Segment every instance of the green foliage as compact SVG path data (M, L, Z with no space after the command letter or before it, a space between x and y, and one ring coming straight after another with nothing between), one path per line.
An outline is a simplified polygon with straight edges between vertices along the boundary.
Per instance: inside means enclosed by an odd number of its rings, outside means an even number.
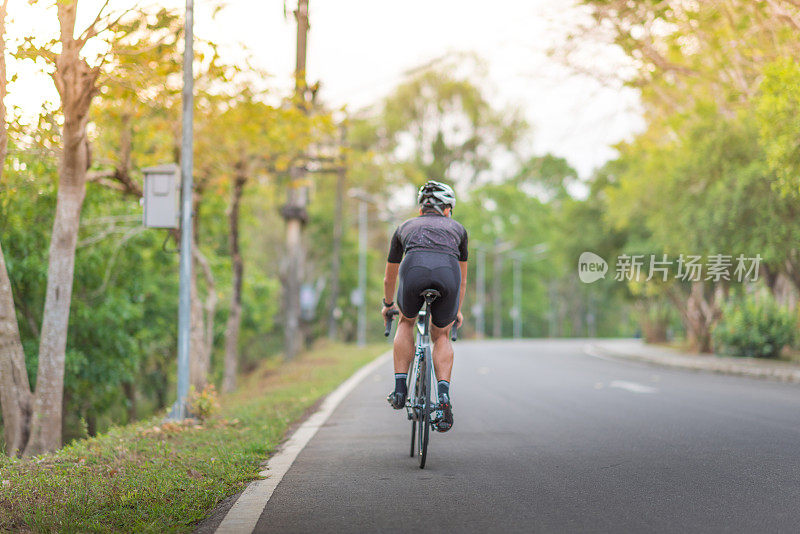
M760 127L760 135L770 167L780 180L782 191L791 195L795 200L800 197L800 130L800 67L794 58L787 58L774 62L766 67L756 106Z
M385 350L385 345L357 348L340 345L326 345L302 355L293 362L284 364L276 358L261 362L259 370L242 383L238 392L224 397L224 407L202 424L164 422L161 416L123 427L115 427L93 438L76 442L55 453L36 458L14 459L0 456L0 532L192 532L220 501L242 490L247 483L258 478L265 457L277 448L289 426L357 369Z
M191 385L187 401L189 412L192 416L197 418L202 422L219 412L221 407L219 397L214 384L207 384L203 390L199 392Z
M777 358L784 347L793 344L796 338L797 315L778 305L768 292L760 295L748 295L742 298L734 299L723 309L723 319L714 330L714 341L716 346L737 356L764 358Z

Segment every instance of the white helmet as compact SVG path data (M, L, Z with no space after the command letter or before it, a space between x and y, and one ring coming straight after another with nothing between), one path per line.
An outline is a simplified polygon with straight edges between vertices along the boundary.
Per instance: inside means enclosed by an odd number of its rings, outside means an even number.
M418 198L418 204L423 207L432 207L439 213L443 215L445 206L454 209L456 203L456 199L454 191L449 185L432 180L427 182L419 189Z

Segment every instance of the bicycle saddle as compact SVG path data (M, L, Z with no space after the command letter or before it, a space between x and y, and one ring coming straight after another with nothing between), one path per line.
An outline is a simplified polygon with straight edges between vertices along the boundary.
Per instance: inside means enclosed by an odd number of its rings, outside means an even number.
M432 289L426 289L421 292L420 295L424 297L427 302L430 302L441 296L441 294L439 291Z

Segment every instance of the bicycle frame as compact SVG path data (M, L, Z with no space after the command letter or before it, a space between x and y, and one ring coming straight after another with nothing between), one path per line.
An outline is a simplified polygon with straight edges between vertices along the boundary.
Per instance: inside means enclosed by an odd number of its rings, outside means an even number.
M425 368L427 372L431 373L431 379L429 382L431 390L429 394L433 400L434 406L438 401L438 385L436 379L435 372L432 360L430 336L430 319L426 305L420 312L415 323L415 354L408 377L407 390L409 393L406 405L408 413L409 419L418 420L418 412L414 409L420 406L417 388L417 377L422 361L426 363ZM433 414L437 414L436 409Z

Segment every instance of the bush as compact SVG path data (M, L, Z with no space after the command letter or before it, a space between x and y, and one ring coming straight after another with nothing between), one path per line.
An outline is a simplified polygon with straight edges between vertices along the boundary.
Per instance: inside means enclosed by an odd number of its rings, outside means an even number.
M205 421L210 417L218 412L220 408L219 397L213 384L208 384L201 392L197 392L191 385L187 401L188 399L189 414L197 418L201 421Z
M766 358L777 358L784 346L792 344L795 340L796 318L794 314L778 305L768 293L757 297L752 295L733 300L724 308L722 319L715 329L713 335L715 347L738 356Z

